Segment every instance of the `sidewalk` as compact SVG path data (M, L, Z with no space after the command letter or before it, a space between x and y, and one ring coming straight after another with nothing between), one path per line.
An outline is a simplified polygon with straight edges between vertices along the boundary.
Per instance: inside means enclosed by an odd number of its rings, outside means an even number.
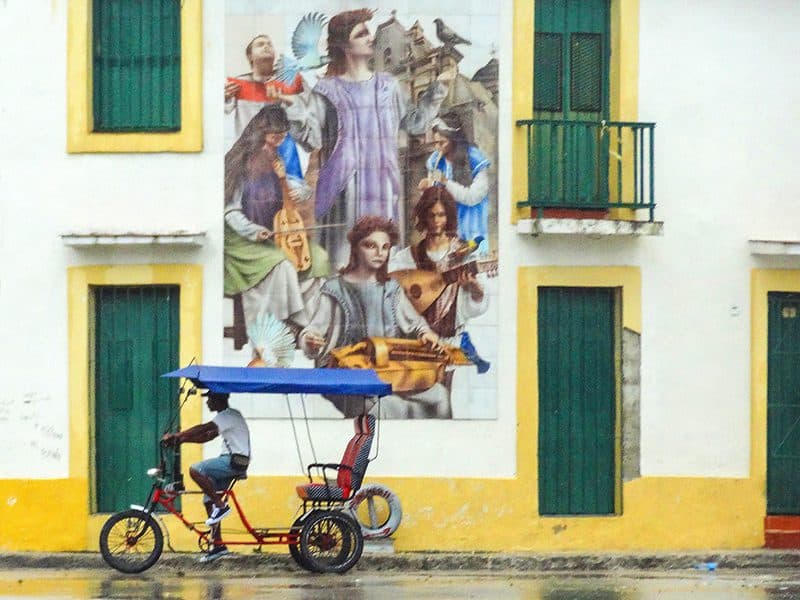
M372 571L421 572L430 571L495 571L499 572L657 570L663 571L696 569L705 564L716 563L716 570L765 569L769 570L796 569L800 567L800 551L776 550L735 550L673 553L513 553L455 552L427 553L415 552L390 554L383 552L372 553L367 549L354 570L363 572ZM233 554L210 564L198 564L199 553L174 553L166 550L152 570L203 571L222 569L238 573L253 572L299 570L288 554L243 552ZM0 553L0 571L27 569L110 569L98 553L33 553Z

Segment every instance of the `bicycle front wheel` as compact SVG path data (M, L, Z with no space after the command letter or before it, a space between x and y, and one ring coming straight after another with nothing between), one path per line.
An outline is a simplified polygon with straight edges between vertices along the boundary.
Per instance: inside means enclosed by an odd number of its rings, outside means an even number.
M151 515L141 510L132 509L114 514L106 522L101 530L99 542L101 553L105 561L112 567L124 573L140 573L152 567L159 558L163 550L163 534L158 524Z

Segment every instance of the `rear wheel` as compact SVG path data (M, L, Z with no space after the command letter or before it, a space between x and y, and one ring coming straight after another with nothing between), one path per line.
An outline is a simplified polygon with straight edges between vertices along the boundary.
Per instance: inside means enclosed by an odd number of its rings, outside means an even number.
M151 515L140 510L133 509L114 514L106 522L101 530L99 542L101 554L106 562L114 568L124 573L140 573L154 565L161 555L163 548L163 535L161 529Z
M300 553L308 565L308 569L316 572L343 573L352 568L360 559L363 549L363 539L359 525L348 515L339 511L318 511L308 516L304 522L300 537Z
M290 555L301 568L311 571L313 570L302 554L299 547L299 542L297 543L292 543L288 544ZM309 514L304 514L296 519L292 526L292 531L300 532L304 521L308 518Z

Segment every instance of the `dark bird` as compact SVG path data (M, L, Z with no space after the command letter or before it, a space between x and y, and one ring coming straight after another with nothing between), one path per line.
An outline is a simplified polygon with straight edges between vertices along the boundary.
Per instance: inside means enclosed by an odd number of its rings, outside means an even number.
M439 40L446 46L454 46L457 44L464 44L471 45L471 42L463 38L445 24L440 18L435 18L434 22L436 26L436 34Z

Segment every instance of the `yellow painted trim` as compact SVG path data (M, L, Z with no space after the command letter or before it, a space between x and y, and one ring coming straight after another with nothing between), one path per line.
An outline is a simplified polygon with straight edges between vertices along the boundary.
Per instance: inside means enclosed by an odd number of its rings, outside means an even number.
M202 343L201 335L202 317L202 265L159 264L155 265L102 265L69 268L67 273L68 337L70 428L69 471L70 481L82 481L82 488L75 491L83 500L83 513L88 515L90 503L89 493L92 479L90 455L93 447L91 427L92 413L90 378L90 336L92 286L115 285L178 285L180 289L179 318L180 322L179 359L181 365L188 364L193 358L200 363ZM198 402L187 402L181 412L181 427L198 423L202 417L202 404ZM202 448L198 445L185 448L186 461L193 462L201 458Z
M610 119L618 121L636 121L638 117L639 45L639 0L611 0L611 28L610 99Z
M513 50L512 117L511 164L512 180L511 184L512 222L516 223L519 219L529 217L530 209L518 208L516 203L527 198L528 190L528 145L525 128L516 126L516 121L531 118L533 103L533 56L534 42L533 38L535 1L525 0L514 0L514 11L513 38L515 42Z
M542 267L524 267L519 269L519 338L522 343L535 345L536 337L523 335L521 328L536 323L531 317L536 315L538 286L608 287L619 287L623 289L622 308L622 325L627 328L641 334L641 273L639 267L619 266L544 266ZM530 364L527 358L525 364Z
M622 310L621 321L622 326L641 334L641 275L639 267L520 267L518 289L518 362L517 366L518 382L517 412L519 420L517 444L517 461L521 477L531 481L536 493L532 494L532 503L538 509L538 463L536 459L538 444L538 331L537 317L538 309L538 286L600 287L620 289ZM617 510L627 501L616 489ZM616 451L617 459L621 457L621 446L618 440ZM620 460L616 460L619 475ZM617 407L621 403L618 395Z
M639 0L611 0L611 53L610 76L610 120L615 121L638 121L639 43ZM632 138L623 140L622 160L623 164L623 190L633 190L633 165L634 159ZM634 220L636 215L635 211L628 209L610 209L609 219ZM615 189L617 178L617 169L612 159L609 165L609 181L610 189Z
M533 112L533 56L534 52L535 0L514 0L514 38L512 112L513 126L511 156L512 167L511 222L516 223L519 219L530 217L530 210L517 208L516 203L526 198L528 189L528 158L526 128L516 126L516 120L532 118ZM611 0L610 26L611 32L610 97L610 119L620 121L636 121L638 117L639 43L639 0ZM626 209L616 209L609 212L609 218L631 219L634 211Z
M622 319L623 296L624 286L616 288L614 296L614 331L618 333L614 342L615 399L615 441L614 445L615 459L615 480L617 484L614 488L615 495L614 500L614 506L617 513L621 514L624 510L622 488L623 467L622 463L623 439L623 406L622 395L623 379L622 375L623 365L623 342L621 333L623 328Z
M767 390L768 320L768 301L767 296L769 292L800 292L800 270L764 269L753 269L751 273L751 438L751 478L759 484L764 496L763 514L766 514L767 441Z
M181 14L181 131L165 133L97 133L92 131L91 12L92 0L70 0L68 7L67 54L67 151L71 153L104 152L197 152L202 150L203 142L202 117L202 59L203 37L202 0L183 0Z

